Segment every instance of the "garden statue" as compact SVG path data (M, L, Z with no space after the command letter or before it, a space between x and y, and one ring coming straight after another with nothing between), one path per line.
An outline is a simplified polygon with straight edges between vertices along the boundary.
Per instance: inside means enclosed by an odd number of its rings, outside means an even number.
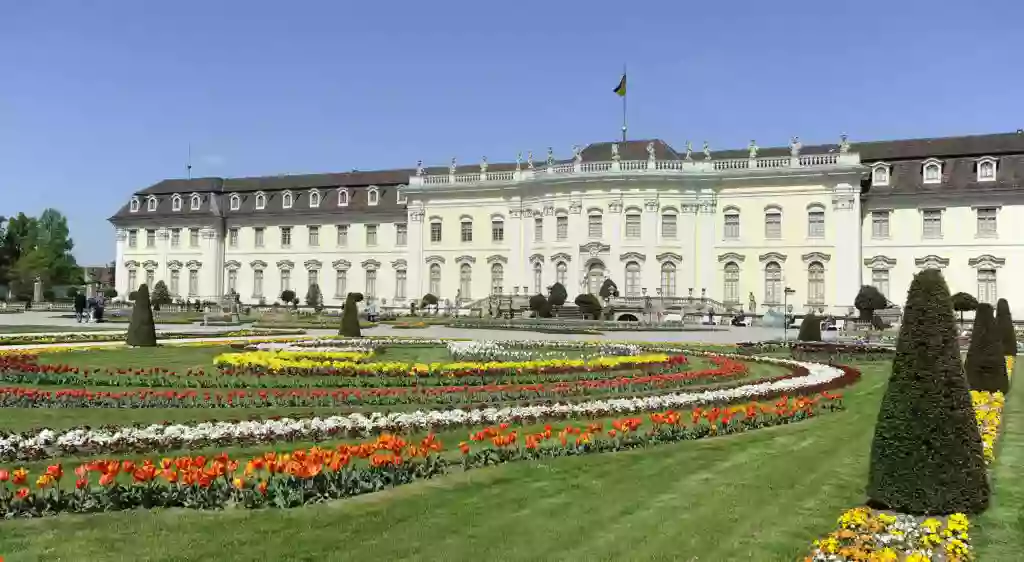
M756 303L755 298L753 292L749 293L748 301L749 309L752 314L756 311Z
M693 160L692 155L693 150L692 149L692 144L690 141L686 141L685 146L686 151L685 154L685 160L687 161L691 161Z
M703 153L705 157L705 160L710 160L713 158L712 157L708 141L704 141L703 146Z

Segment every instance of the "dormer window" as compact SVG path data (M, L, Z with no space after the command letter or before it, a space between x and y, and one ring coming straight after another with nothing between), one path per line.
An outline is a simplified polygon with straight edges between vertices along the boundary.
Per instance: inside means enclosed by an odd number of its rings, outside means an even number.
M156 197L150 196L147 200L147 212L153 212L157 210L158 201Z
M988 157L979 158L977 165L977 181L982 182L990 182L996 180L997 168L997 160L994 158Z
M407 198L404 193L404 185L399 185L396 190L396 200L398 204L407 204Z
M315 190L311 190L309 197L309 206L312 208L320 207L319 206L321 200L321 196L319 191L314 189Z
M180 195L174 194L172 197L172 211L181 211L182 207L182 199Z
M941 183L942 173L942 162L936 159L928 159L923 164L922 177L923 175L923 183L928 184L936 184Z
M192 194L190 201L190 208L195 211L200 210L202 201L200 195L196 194Z
M291 192L285 191L282 197L282 206L284 209L288 209L292 208L293 204L293 195Z
M379 194L378 190L375 186L371 186L368 191L367 200L368 198L368 205L373 206L377 205L379 201Z
M258 192L255 197L255 210L261 210L265 209L266 205L266 197L264 193Z
M140 208L140 201L138 197L133 197L130 202L130 212L138 212Z
M349 202L349 194L347 190L341 187L338 191L338 206L348 206Z
M872 168L872 186L885 186L889 185L890 177L890 169L889 165L882 163L875 163Z
M232 194L230 197L230 203L229 203L231 211L238 211L240 208L241 197L237 194Z

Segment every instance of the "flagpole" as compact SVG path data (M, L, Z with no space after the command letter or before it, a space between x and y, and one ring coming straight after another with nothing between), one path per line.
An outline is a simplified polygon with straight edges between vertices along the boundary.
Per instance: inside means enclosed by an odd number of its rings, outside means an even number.
M628 85L627 68L625 63L624 65L623 74L623 78L626 82L626 87L622 97L622 140L624 144L627 139L627 98L629 89Z

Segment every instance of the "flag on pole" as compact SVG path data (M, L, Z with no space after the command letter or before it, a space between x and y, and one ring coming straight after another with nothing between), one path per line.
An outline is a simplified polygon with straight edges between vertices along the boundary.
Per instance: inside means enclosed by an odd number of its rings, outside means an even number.
M613 92L621 97L626 97L627 77L624 72L620 81L617 86Z

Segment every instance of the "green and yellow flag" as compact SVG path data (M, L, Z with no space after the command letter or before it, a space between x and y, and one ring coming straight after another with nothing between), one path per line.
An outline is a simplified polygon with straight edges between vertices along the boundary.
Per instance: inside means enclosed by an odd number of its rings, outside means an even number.
M620 81L617 86L614 90L614 92L621 97L625 97L626 93L627 77L625 73L622 76Z

